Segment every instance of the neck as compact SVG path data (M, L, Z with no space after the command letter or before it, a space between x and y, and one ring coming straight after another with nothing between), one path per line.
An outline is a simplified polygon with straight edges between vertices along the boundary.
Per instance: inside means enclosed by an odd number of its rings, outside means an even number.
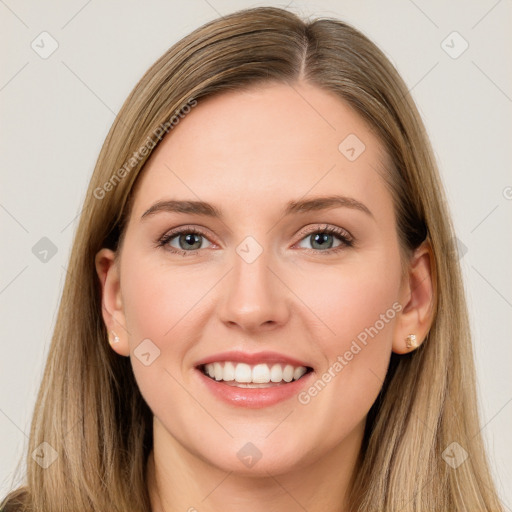
M147 462L147 484L153 512L171 512L180 511L195 512L238 511L242 509L251 512L266 512L270 510L286 510L290 512L348 512L348 502L350 485L358 464L358 459L364 432L364 421L337 446L308 466L295 468L285 473L251 476L223 470L190 453L165 431L163 426L154 418L154 445Z

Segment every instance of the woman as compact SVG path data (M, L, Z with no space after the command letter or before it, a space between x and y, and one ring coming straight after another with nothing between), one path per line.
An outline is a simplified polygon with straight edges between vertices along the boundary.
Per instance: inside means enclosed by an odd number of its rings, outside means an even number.
M10 493L2 510L158 511L205 510L472 511L501 510L485 457L476 408L475 377L466 307L445 196L422 121L402 79L380 50L357 30L335 19L306 22L284 9L257 8L241 11L206 24L176 44L150 68L127 99L107 137L91 179L73 249L55 331L31 428L26 486Z

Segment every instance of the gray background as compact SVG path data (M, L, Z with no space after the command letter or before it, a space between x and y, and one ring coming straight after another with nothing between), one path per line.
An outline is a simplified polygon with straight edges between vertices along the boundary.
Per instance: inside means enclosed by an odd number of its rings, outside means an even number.
M288 3L217 0L165 1L90 0L48 1L0 0L2 69L0 78L1 146L0 231L2 243L0 283L1 391L0 412L0 495L7 491L20 455L26 450L31 416L49 345L67 266L72 238L86 187L102 143L125 98L143 73L168 47L202 23L241 8L262 5L286 6ZM456 1L452 2L408 0L358 2L332 1L291 2L290 8L299 14L335 16L352 24L380 46L404 77L418 106L434 146L455 223L473 328L483 433L504 508L512 511L512 382L510 376L512 357L512 235L512 175L510 171L512 134L512 59L511 0ZM57 251L44 256L38 244L43 237L49 238ZM47 57L53 39L59 47Z

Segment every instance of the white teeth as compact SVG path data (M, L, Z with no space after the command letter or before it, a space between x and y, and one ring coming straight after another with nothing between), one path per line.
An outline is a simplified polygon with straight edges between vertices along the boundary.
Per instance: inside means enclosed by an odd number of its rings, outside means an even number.
M290 365L286 365L283 371L283 380L285 380L285 382L291 382L293 379L294 367Z
M234 380L241 383L248 383L252 381L252 374L251 367L247 364L244 363L240 363L236 365L235 370L235 378Z
M298 367L294 369L293 378L295 380L297 380L305 374L307 370L305 367Z
M221 364L217 362L215 362L214 365L214 376L215 380L222 380L223 378L223 368Z
M218 381L246 384L257 384L280 383L283 381L287 383L300 379L307 371L307 368L303 366L296 367L289 365L274 364L270 367L266 364L257 364L253 366L243 363L228 362L215 362L204 365L204 373Z
M280 364L274 364L271 369L270 371L271 381L274 382L281 382L283 379L283 373L282 368Z
M223 380L227 381L231 381L235 380L235 365L231 362L227 362L224 364L223 379Z
M270 380L270 372L268 366L265 364L257 364L252 370L252 383L268 383Z

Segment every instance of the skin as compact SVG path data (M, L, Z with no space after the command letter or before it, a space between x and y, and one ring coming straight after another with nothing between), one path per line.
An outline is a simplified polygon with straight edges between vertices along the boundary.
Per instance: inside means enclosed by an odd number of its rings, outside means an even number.
M105 248L96 255L96 266L103 290L103 315L107 328L121 339L111 347L121 356L130 357L137 383L154 416L154 447L148 462L148 486L154 511L221 510L279 511L347 511L347 491L361 445L366 417L382 386L391 352L406 353L405 336L414 332L420 344L430 329L433 294L429 246L423 245L410 256L403 275L392 198L381 175L388 160L380 142L363 119L335 95L303 82L291 86L271 84L209 98L201 101L156 148L139 179L124 242L117 255ZM400 310L309 403L302 405L295 397L266 408L248 409L226 404L206 391L193 367L199 359L225 350L276 351L308 362L319 378L347 351L358 334L374 324L397 302ZM351 197L367 206L372 215L353 208L341 207L282 216L280 212L288 201L336 194ZM184 256L154 245L158 239L173 228L184 225L204 230L201 248ZM155 202L167 199L200 200L212 203L223 212L223 220L195 214L162 212L140 218ZM356 240L355 245L332 253L342 242L333 235L320 249L311 234L320 233L325 225L342 227ZM350 161L337 148L348 134L355 134L367 147L355 161ZM249 234L262 246L262 254L249 265L235 250ZM147 337L160 349L160 355L147 367L132 352ZM249 441L261 451L261 459L250 468L242 464L236 453ZM179 250L179 236L168 243Z

